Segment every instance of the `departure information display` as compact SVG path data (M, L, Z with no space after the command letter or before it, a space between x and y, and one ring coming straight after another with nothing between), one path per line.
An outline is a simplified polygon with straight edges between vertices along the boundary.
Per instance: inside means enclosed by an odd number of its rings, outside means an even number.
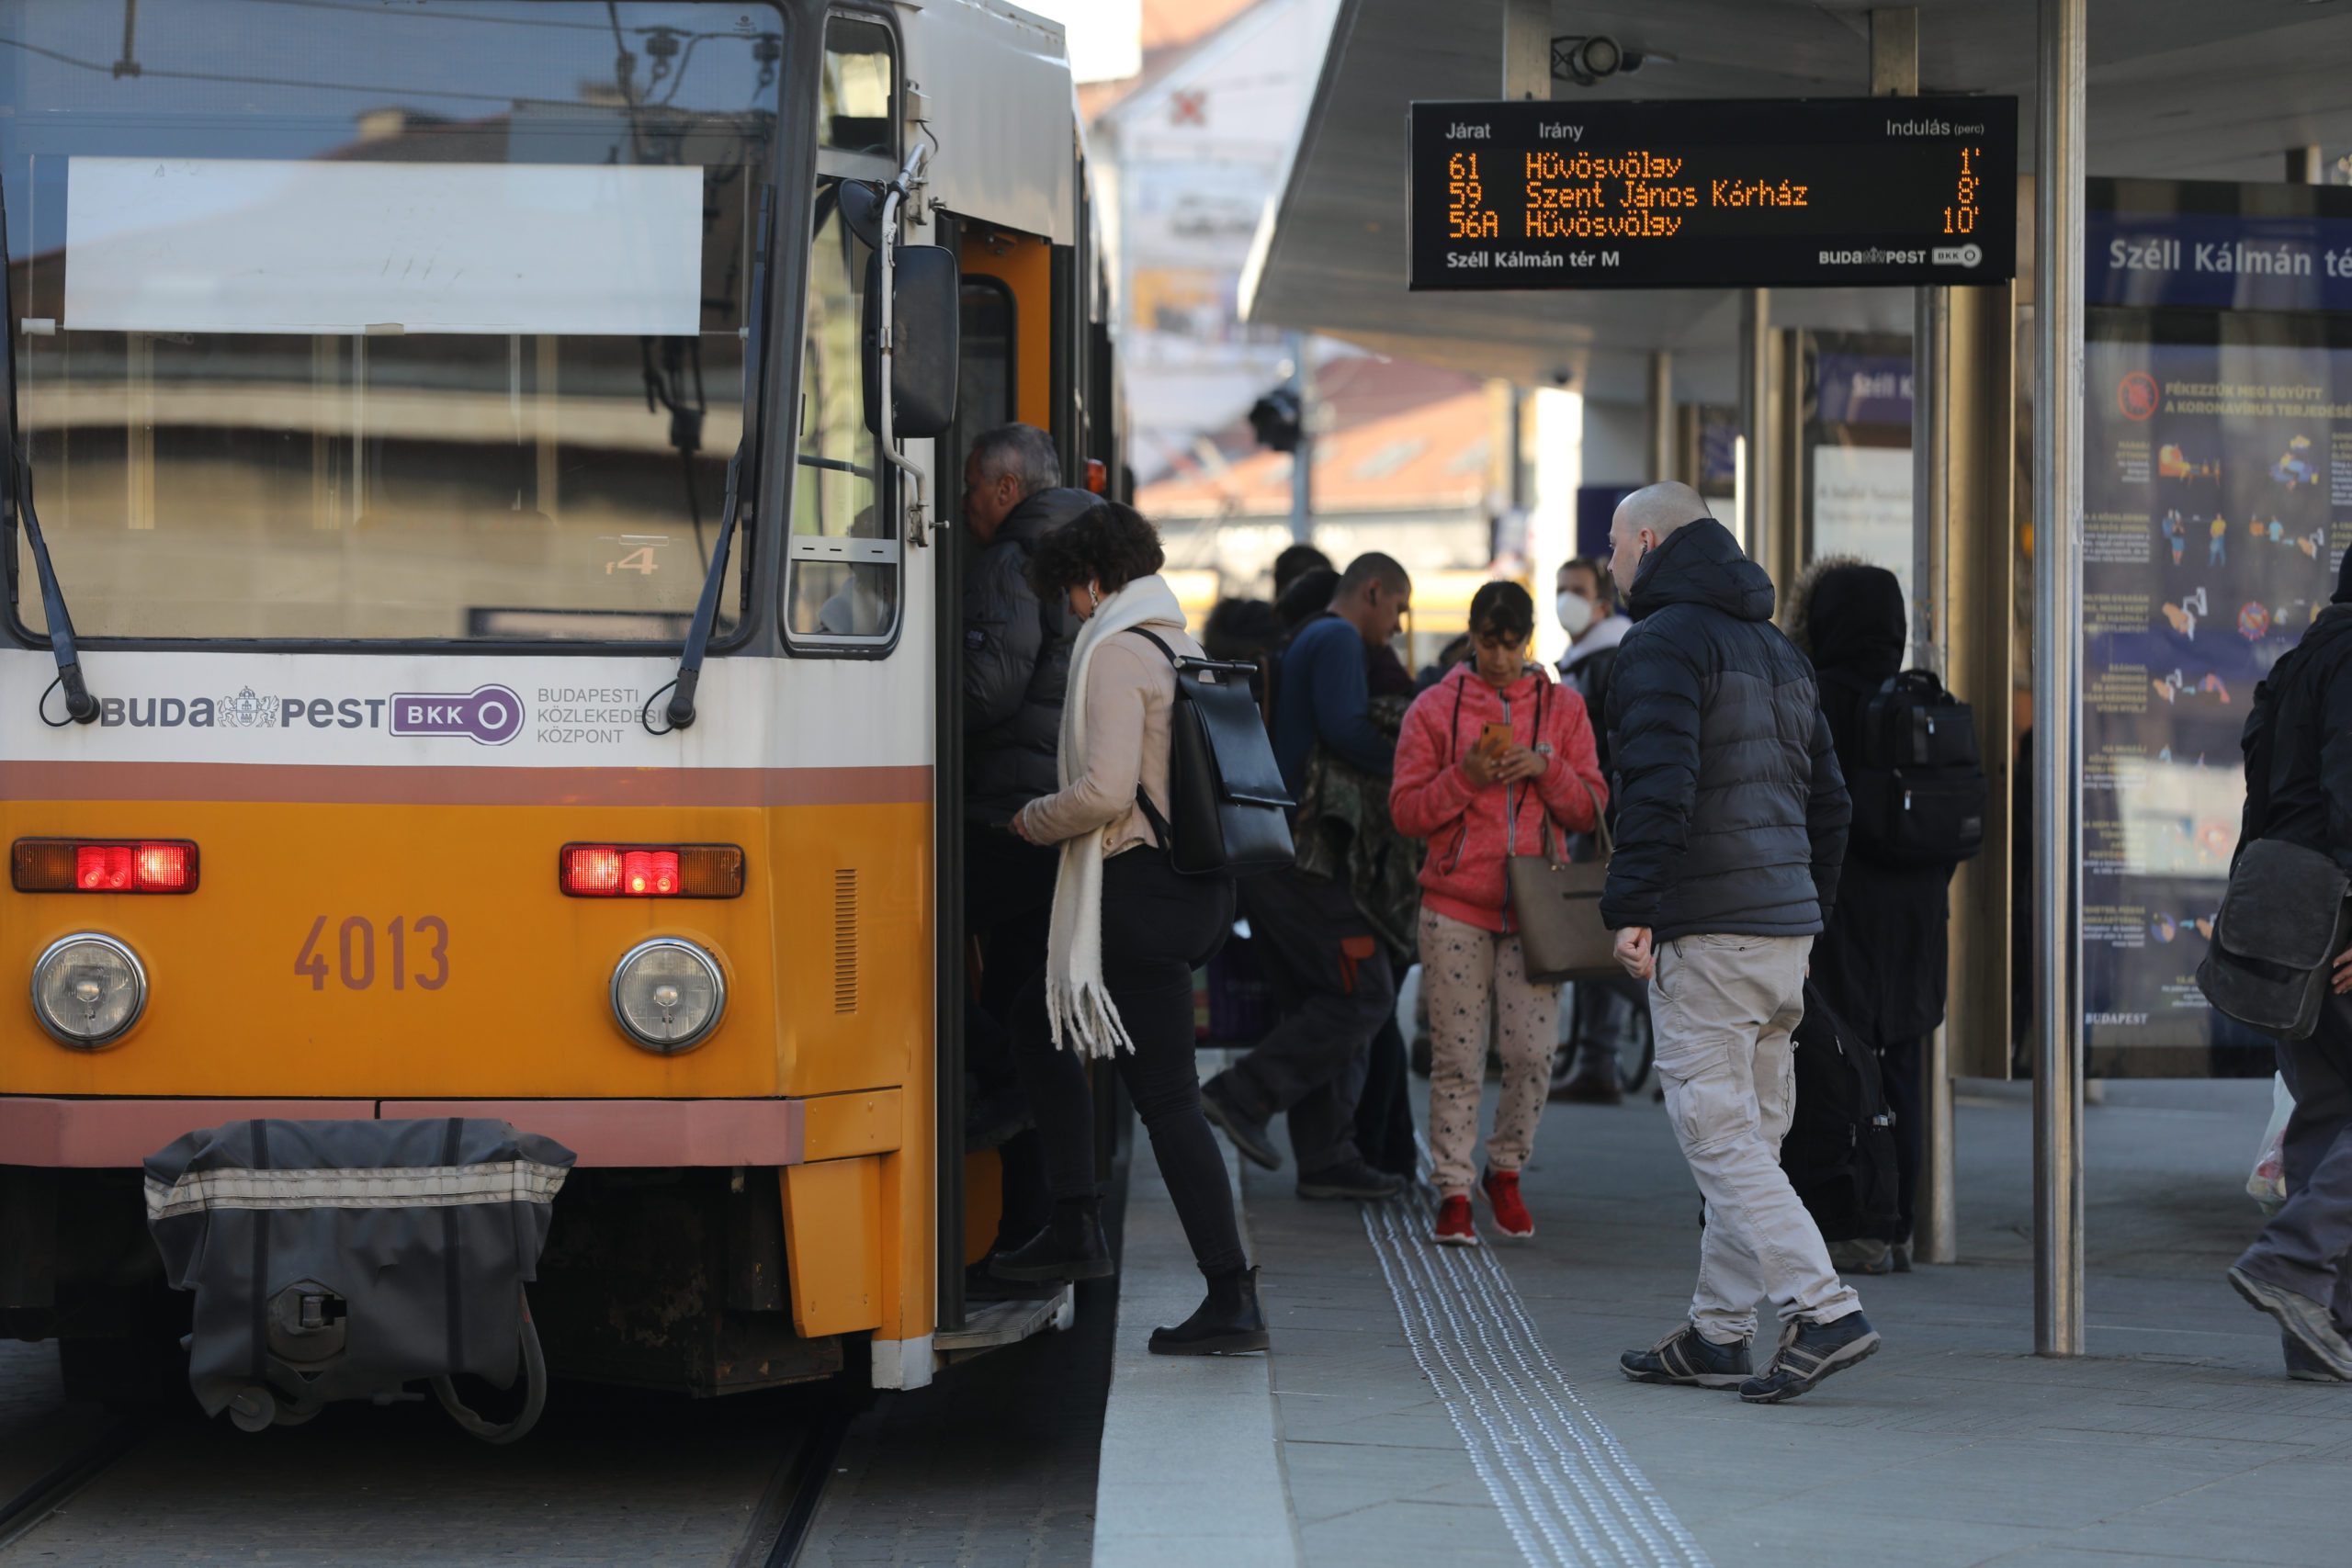
M2017 99L1973 96L1696 102L1418 102L1409 107L1410 288L1419 290L1976 284L2008 280L2016 264Z

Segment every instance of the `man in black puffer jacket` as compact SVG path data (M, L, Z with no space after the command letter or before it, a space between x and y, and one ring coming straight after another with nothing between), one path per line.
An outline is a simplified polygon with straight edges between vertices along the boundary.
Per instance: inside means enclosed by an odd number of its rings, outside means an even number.
M1014 423L981 434L967 456L961 519L969 536L962 584L967 927L975 935L990 932L986 993L997 1019L1046 955L1046 925L1060 859L1056 849L1024 843L1007 826L1023 806L1059 789L1057 761L1061 716L1077 626L1064 604L1042 603L1028 578L1034 547L1047 534L1103 502L1089 491L1061 488L1059 462L1050 434L1034 426Z
M967 460L963 521L972 541L963 577L962 621L965 642L964 702L967 818L1001 830L1022 806L1060 788L1056 764L1061 713L1077 626L1064 605L1043 604L1028 581L1027 567L1038 539L1103 502L1086 491L1060 488L1060 466L1050 435L1036 427L1014 423L978 436Z
M1600 908L1628 973L1649 982L1657 1065L1670 1120L1706 1203L1701 1264L1690 1320L1648 1350L1626 1353L1620 1365L1634 1381L1731 1387L1757 1404L1792 1399L1875 1350L1880 1340L1830 1262L1823 1237L1777 1161L1793 1107L1792 1031L1803 1016L1807 955L1833 902L1851 811L1809 663L1771 624L1774 586L1689 487L1669 481L1637 491L1620 504L1611 526L1612 570L1636 624L1622 642L1609 700L1618 836ZM1786 1322L1777 1352L1759 1372L1748 1356L1758 1299L1770 1298Z

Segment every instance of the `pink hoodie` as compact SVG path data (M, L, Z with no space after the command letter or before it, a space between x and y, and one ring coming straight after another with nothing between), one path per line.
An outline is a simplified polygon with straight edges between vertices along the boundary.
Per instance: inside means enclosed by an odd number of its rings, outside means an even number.
M1596 828L1595 793L1604 804L1608 795L1597 764L1594 739L1582 697L1535 664L1502 692L1490 686L1467 660L1415 700L1406 715L1396 755L1389 809L1398 832L1429 840L1429 852L1419 874L1425 906L1458 920L1497 932L1511 931L1505 865L1508 855L1541 853L1541 825L1546 809L1555 824L1555 843L1563 830L1591 831ZM1484 726L1508 719L1519 746L1550 745L1549 767L1534 780L1477 786L1459 761L1476 748ZM1508 830L1513 807L1516 810L1516 837Z

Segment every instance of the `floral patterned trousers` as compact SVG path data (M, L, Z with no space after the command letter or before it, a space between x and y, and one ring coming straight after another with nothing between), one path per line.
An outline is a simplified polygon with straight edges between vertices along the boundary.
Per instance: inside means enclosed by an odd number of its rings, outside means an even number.
M1558 987L1528 980L1519 935L1492 932L1439 913L1424 905L1419 917L1419 953L1432 1043L1430 1127L1435 1184L1443 1196L1467 1195L1476 1179L1475 1160L1491 1004L1495 1010L1502 1075L1500 1103L1485 1149L1490 1168L1516 1173L1527 1159L1545 1103L1557 1031Z

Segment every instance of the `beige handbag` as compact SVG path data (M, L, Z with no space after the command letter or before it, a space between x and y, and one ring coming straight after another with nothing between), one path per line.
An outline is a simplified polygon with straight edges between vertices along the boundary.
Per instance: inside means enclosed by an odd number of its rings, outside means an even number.
M1602 980L1625 973L1614 957L1615 936L1603 923L1599 908L1614 844L1597 790L1584 783L1595 808L1599 859L1578 862L1567 860L1566 836L1555 839L1553 820L1545 810L1540 838L1543 854L1510 856L1506 866L1510 905L1517 919L1527 978L1538 984ZM1515 812L1511 838L1516 842Z

